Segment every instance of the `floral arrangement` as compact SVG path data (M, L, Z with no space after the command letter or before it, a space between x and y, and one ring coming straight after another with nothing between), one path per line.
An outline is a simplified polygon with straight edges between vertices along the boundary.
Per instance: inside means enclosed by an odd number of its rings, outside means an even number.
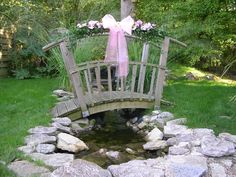
M142 22L144 21L138 20L136 21L135 21L132 27L132 35L139 37L145 41L154 41L152 42L158 41L158 38L166 36L166 32L160 28L155 24L149 22L147 23ZM92 20L86 23L78 23L76 27L75 27L71 30L72 34L69 35L72 36L78 39L84 38L90 36L107 33L109 32L109 29L105 29L102 22Z

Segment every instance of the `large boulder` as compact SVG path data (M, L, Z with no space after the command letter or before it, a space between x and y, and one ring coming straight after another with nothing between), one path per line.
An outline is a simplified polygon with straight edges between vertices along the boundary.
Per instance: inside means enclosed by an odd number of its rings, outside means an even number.
M178 155L176 156L168 156L168 157L166 165L166 173L165 175L169 177L202 177L206 175L208 170L207 161L206 157L187 155L189 156L182 155Z
M176 136L180 134L188 134L192 131L191 130L187 128L187 127L183 125L179 125L171 124L172 125L164 126L164 136L167 137L172 137Z
M163 133L157 128L155 128L145 136L145 140L147 141L151 141L162 140L163 138Z
M163 177L165 176L164 172L165 168L165 159L163 158L159 158L157 159L139 160L133 160L126 163L123 163L119 165L112 165L108 167L108 170L112 173L113 177Z
M13 162L8 165L8 168L14 172L17 176L22 177L27 177L40 176L44 174L48 174L50 172L47 168L40 166L38 166L33 163L23 160L21 161L17 161Z
M233 143L228 141L227 141L217 138L214 136L213 135L211 136L207 135L209 136L204 136L201 141L201 152L205 155L213 157L219 157L231 155L235 153L235 148Z
M55 118L51 119L54 120L52 121L58 123L64 126L70 126L71 124L71 119L67 117L62 117L60 118Z
M58 135L57 148L71 152L78 152L83 150L87 150L89 149L87 145L81 140L80 139L69 134L63 133L59 133Z
M108 170L103 169L99 166L95 164L94 163L79 159L77 159L72 162L68 163L57 169L52 173L51 177L112 177L112 176Z
M65 164L65 163L72 162L74 159L74 155L72 154L62 153L46 154L37 153L34 153L30 154L30 156L34 161L38 160L42 161L45 165L49 166L55 169Z
M29 129L28 132L32 134L42 134L55 135L55 134L57 130L57 128L53 127L47 127L41 126L37 126L37 127Z
M31 146L35 146L39 144L48 143L52 143L56 142L56 137L54 136L50 136L46 134L34 134L32 135L26 136L25 138L25 142L26 144Z

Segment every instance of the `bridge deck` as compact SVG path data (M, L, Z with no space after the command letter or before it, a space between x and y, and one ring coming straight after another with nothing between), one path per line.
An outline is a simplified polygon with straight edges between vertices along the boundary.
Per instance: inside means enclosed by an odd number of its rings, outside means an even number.
M116 109L129 108L149 108L154 105L155 98L152 96L145 94L136 93L132 93L128 91L121 92L119 91L115 91L111 92L104 92L93 94L92 96L87 94L85 97L86 97L86 105L88 105L88 109L91 115L92 114ZM81 109L78 98L74 98L76 99L71 99L67 101L64 101L59 103L54 107L52 111L52 115L55 117L68 116L72 119L77 119L81 117Z

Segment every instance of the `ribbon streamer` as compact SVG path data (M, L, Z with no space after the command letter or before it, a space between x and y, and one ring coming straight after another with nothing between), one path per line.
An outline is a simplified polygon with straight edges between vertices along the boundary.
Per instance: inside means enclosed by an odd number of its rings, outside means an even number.
M134 20L129 16L124 19L120 22L116 22L116 21L112 15L108 14L102 18L102 23L104 28L110 30L109 33L108 43L107 45L105 58L105 62L117 62L118 65L117 74L118 77L127 77L128 73L129 60L128 55L127 43L125 37L125 32L129 34L130 35L132 35L132 27L134 23Z

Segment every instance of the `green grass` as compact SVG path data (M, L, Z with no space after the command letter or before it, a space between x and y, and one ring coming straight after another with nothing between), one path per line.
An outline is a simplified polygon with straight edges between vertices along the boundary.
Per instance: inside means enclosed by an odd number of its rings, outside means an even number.
M1 114L0 117L1 122L0 135L0 140L1 144L0 151L0 160L8 163L21 155L17 154L16 148L23 145L24 138L27 134L27 130L32 127L39 125L45 125L49 123L50 119L49 112L55 102L55 97L51 96L53 89L58 88L58 83L56 79L42 79L26 80L4 79L0 79L0 110ZM0 176L12 176L1 164L0 166Z

